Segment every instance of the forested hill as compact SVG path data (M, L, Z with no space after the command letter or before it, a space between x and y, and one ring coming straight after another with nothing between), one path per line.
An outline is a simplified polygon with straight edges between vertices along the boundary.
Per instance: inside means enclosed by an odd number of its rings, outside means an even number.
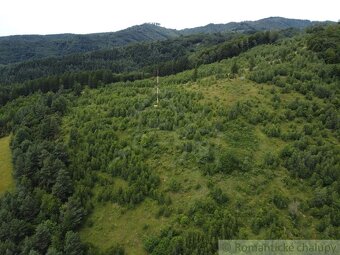
M63 56L74 53L81 53L104 49L108 49L114 46L120 46L136 42L165 40L179 36L178 32L175 30L165 28L152 24L141 24L143 25L134 26L117 32L99 33L82 35L76 34L37 35L21 35L4 37L0 37L0 64L6 64L30 60L34 60L54 56Z
M153 76L158 68L160 76L164 76L195 68L203 64L207 64L236 56L254 47L265 44L271 44L289 37L298 36L300 32L289 29L281 31L261 31L247 35L238 33L220 34L199 34L179 37L174 39L155 42L141 43L105 50L74 54L62 57L54 57L8 65L0 67L0 106L20 96L27 95L39 91L45 92L50 91L58 91L60 87L67 89L87 85L91 88L114 82L141 79ZM337 48L339 25L334 25L327 28L321 26L309 29L307 38L310 43L309 48L322 53L324 59L330 63L335 63L339 60L338 48ZM334 65L333 72L337 73L338 67ZM300 36L307 35L302 32Z
M264 30L279 30L291 28L300 29L308 28L307 27L324 23L331 23L326 21L324 22L317 22L308 20L290 19L279 17L270 17L268 18L262 19L255 21L232 22L225 24L209 24L205 26L182 30L181 33L185 34L206 33L229 32L233 31L234 32L252 32Z
M13 166L0 162L2 168L12 172L14 187L9 190L8 179L0 176L0 186L4 192L0 196L0 254L45 255L212 255L218 254L218 240L340 240L340 28L340 24L311 28L294 36L285 37L276 31L259 32L249 35L241 35L219 42L217 35L206 35L196 49L197 38L182 38L154 45L158 50L159 60L165 61L159 67L159 102L156 95L156 79L152 76L130 76L125 73L113 73L111 69L78 72L74 69L61 75L52 75L21 83L0 86L0 154L3 162L11 161ZM152 57L143 60L150 44L142 44L139 49L121 52L128 55L135 53L133 60L143 70L153 61ZM104 65L110 57L104 50L102 56L89 56L85 63L98 62L92 66ZM182 55L166 55L175 52L190 53L183 60ZM51 64L47 73L51 73L59 67Z
M27 95L40 90L44 92L49 91L58 91L61 86L65 88L73 88L75 84L87 84L92 87L113 82L141 79L153 76L155 70L159 70L159 75L164 76L178 73L182 71L197 67L198 65L211 63L236 56L258 45L273 43L280 38L287 36L287 31L279 32L264 31L248 35L225 35L217 34L184 36L171 40L157 42L136 44L129 46L93 52L85 54L78 54L62 57L31 61L0 67L0 84L5 83L0 86L0 105L4 105L5 103L22 95Z
M307 20L288 19L279 17L272 17L256 21L234 22L223 24L212 24L202 27L180 30L168 29L155 24L148 23L128 28L117 32L99 33L82 35L72 34L42 35L23 35L0 37L0 65L44 58L54 56L63 56L75 53L81 53L104 49L109 49L115 46L123 46L131 43L164 40L178 37L182 35L190 35L200 33L216 33L239 32L244 32L248 33L265 30L278 30L290 28L300 29L320 23Z

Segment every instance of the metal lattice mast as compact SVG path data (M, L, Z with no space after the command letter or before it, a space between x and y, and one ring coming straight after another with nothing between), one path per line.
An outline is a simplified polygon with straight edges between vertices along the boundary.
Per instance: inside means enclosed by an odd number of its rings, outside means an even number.
M157 100L155 105L154 106L154 107L158 107L159 105L159 71L157 68L156 86L156 92Z
M158 70L157 73L157 105L159 105L159 81Z

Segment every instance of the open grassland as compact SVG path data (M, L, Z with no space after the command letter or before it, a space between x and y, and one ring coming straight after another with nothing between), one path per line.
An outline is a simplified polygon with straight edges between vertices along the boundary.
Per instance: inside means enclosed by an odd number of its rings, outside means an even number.
M11 151L9 145L11 137L7 136L0 139L0 194L11 190L14 186L14 181L12 175L13 166L12 163L12 156Z

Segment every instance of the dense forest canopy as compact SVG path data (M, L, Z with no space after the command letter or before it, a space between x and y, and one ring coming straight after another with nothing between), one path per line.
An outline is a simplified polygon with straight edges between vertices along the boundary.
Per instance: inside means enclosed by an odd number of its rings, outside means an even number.
M331 25L311 27L304 31L289 30L225 34L203 34L184 36L163 41L138 43L110 49L28 61L0 67L0 137L10 136L15 190L0 195L0 254L86 254L93 255L116 254L216 254L220 239L340 239L340 96L340 24ZM156 100L155 75L158 68L160 76L160 107L154 107Z

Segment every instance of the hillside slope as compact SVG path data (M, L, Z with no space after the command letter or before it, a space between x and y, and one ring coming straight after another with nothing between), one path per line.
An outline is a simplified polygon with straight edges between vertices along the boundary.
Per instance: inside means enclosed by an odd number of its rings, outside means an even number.
M1 213L7 217L0 217L0 253L10 250L15 254L23 250L38 254L63 252L67 254L141 254L164 255L175 253L186 254L216 254L218 239L340 239L339 181L340 177L339 114L339 77L337 71L337 58L332 58L309 49L306 36L299 36L273 44L257 46L237 56L160 79L160 105L156 108L155 79L145 79L116 83L96 88L61 89L55 93L36 93L27 97L19 97L0 108L0 122L14 133L12 144L15 176L19 189L0 200ZM338 33L335 26L315 32L317 39Z
M303 42L293 40L277 45L267 45L255 48L237 58L219 63L200 67L197 72L197 80L193 81L193 70L161 80L161 91L160 108L154 108L155 94L152 80L130 83L128 91L124 83L95 90L86 90L65 120L65 125L80 138L71 151L76 159L82 152L78 149L90 144L88 151L98 159L77 164L81 169L97 167L99 181L93 186L95 208L80 232L82 239L104 251L118 243L129 254L170 254L174 250L182 250L186 254L192 254L198 246L202 254L214 254L216 247L215 239L290 239L337 238L339 233L337 183L340 177L339 138L339 113L335 108L339 98L339 88L335 89L336 79L321 83L320 87L304 91L304 83L319 78L309 70L322 69L325 65L320 61L307 62L316 55L300 47L293 53L289 50ZM231 75L235 61L239 65L238 76ZM270 84L258 77L276 76ZM295 70L294 77L283 70ZM321 87L329 91L328 95L321 93ZM96 129L95 140L89 133ZM248 79L257 80L260 84L254 83ZM158 177L159 181L151 182Z
M91 86L77 84L71 88L61 86L54 92L47 86L41 91L33 90L32 95L15 97L0 108L0 135L13 133L12 146L16 189L0 198L0 254L71 254L94 255L121 254L186 254L214 255L217 251L217 241L221 239L330 239L339 240L340 226L340 116L338 36L339 25L309 31L311 33L249 48L235 56L209 64L203 64L193 69L160 78L160 103L156 108L156 78L132 80L105 84L98 82Z

